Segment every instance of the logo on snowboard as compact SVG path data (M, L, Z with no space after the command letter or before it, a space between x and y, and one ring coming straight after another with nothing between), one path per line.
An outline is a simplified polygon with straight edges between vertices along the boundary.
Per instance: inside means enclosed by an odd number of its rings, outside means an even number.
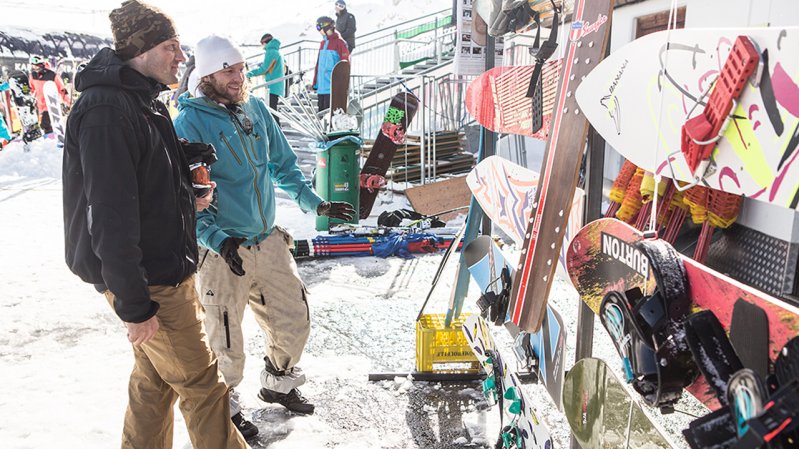
M398 145L405 143L405 128L403 124L403 120L405 117L405 111L402 110L393 106L390 106L386 113L384 122L381 128L381 132L394 143Z

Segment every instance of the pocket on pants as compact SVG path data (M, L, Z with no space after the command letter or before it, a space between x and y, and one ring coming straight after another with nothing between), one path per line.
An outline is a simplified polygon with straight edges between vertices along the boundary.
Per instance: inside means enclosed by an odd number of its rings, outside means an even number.
M276 232L280 233L283 239L286 243L289 248L293 250L294 244L294 240L292 235L284 228L278 225L275 225L272 232Z

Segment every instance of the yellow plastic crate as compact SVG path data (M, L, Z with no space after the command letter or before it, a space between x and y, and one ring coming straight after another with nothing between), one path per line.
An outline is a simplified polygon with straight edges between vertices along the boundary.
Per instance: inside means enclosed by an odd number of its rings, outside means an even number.
M479 364L467 341L462 329L463 323L470 314L462 314L459 318L452 321L450 327L445 327L445 314L423 314L416 324L416 370L420 372L449 371L453 370L464 371L479 371ZM453 364L466 365L464 366L453 366Z

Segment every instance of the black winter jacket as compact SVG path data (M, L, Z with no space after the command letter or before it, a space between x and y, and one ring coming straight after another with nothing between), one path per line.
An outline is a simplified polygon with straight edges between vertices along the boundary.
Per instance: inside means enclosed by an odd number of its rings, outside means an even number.
M153 317L159 304L151 300L147 285L176 285L195 272L198 252L196 244L194 202L188 165L165 106L155 99L164 86L125 65L109 47L99 52L76 78L76 89L82 93L72 109L67 122L63 162L63 203L66 262L70 269L86 282L107 287L115 296L114 309L124 322L139 323Z
M355 44L356 20L353 14L349 13L347 9L343 9L342 11L335 13L337 14L336 23L336 29L341 35L344 40L347 44L350 52L354 51Z

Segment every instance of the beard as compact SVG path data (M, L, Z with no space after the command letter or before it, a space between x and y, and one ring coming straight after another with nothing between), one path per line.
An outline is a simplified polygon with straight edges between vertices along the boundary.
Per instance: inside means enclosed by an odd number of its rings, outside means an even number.
M232 95L227 91L226 84L222 84L213 74L202 78L198 87L205 96L217 102L225 104L243 104L249 97L249 81L245 78L237 95Z

